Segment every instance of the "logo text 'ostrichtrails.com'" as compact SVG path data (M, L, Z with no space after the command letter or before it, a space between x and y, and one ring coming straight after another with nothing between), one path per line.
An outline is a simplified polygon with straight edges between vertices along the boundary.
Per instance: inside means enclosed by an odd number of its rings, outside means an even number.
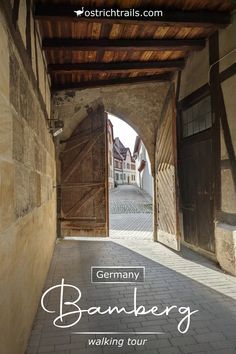
M162 10L153 9L149 9L143 10L131 8L132 9L111 9L113 8L105 9L87 9L83 7L82 8L74 11L77 17L84 17L105 18L135 18L146 17L146 18L150 17L154 18L159 17L163 17L164 15Z

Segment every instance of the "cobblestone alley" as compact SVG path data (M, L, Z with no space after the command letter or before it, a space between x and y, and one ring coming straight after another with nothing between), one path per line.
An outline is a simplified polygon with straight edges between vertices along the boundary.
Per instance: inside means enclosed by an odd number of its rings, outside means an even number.
M149 195L134 185L120 185L111 191L109 200L110 208L110 238L115 239L141 239L152 240L152 201Z

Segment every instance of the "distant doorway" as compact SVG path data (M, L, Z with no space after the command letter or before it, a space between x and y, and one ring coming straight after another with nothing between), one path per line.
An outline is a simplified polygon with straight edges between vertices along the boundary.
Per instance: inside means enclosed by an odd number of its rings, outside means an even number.
M108 114L108 140L108 162L109 196L109 238L116 239L153 240L153 180L151 172L151 166L147 151L141 139L131 127L118 118Z

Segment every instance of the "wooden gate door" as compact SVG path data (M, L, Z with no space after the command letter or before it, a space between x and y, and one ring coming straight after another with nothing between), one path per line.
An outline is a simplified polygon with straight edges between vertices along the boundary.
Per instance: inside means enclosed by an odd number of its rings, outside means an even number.
M176 127L176 117L174 97L174 88L171 86L165 102L159 127L157 136L156 149L156 179L157 211L157 241L166 245L176 250L180 250L180 236L179 227L178 204L178 193L177 170L177 150Z
M213 220L214 211L213 170L214 172L213 160L213 147L210 129L193 137L189 138L182 144L181 153L181 176L182 206L183 214L184 240L189 243L210 252L214 253L215 249L214 238L214 224Z
M107 171L107 117L102 105L95 110L90 110L87 117L79 124L71 136L67 141L61 157L61 230L62 236L108 236L109 229L108 224L108 194Z

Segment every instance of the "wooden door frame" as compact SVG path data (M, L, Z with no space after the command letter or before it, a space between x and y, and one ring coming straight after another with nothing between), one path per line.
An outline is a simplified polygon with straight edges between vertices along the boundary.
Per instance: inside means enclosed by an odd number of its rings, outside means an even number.
M220 159L217 156L214 145L219 144L220 134L219 126L213 121L212 127L198 134L185 138L185 144L203 141L210 137L212 138L213 152L213 160L214 158L213 167L214 174L213 177L214 189L213 196L214 194L213 203L213 218L212 223L216 219L217 209L216 199L215 196L216 192L216 188L220 188L217 182L220 178L216 175L219 173L219 164L217 164L217 159ZM181 180L181 149L183 145L182 130L181 122L182 116L182 112L203 99L209 96L211 97L209 87L208 85L204 85L193 92L180 101L177 105L178 109L177 123L178 141L178 149L179 153L178 164L178 172L179 180ZM184 245L216 261L215 253L210 252L185 241L184 236L184 223L182 229L181 241ZM182 189L181 182L180 187L180 209L183 215ZM211 104L212 106L212 99Z
M159 124L159 128L156 135L155 154L155 168L154 191L154 197L156 201L154 207L154 219L155 227L153 237L155 241L162 243L168 247L172 248L176 251L180 251L180 234L179 211L179 181L177 173L177 158L178 154L177 149L177 119L176 100L175 87L174 83L171 83L165 99L160 117ZM174 170L174 181L173 181L175 192L173 192L174 196L174 201L172 206L174 207L174 212L173 214L175 218L173 222L174 228L176 230L166 231L166 227L162 230L159 225L161 220L160 216L159 205L159 193L160 189L159 184L157 181L157 177L160 181L160 176L163 171L160 171L158 166L160 161L159 160L158 152L161 151L161 146L159 146L158 141L160 138L159 134L165 134L166 122L168 122L168 118L165 117L169 108L171 112L171 118L169 118L171 133L170 131L170 136L171 152L173 161L172 162ZM161 157L164 161L167 156L165 155ZM163 145L163 138L162 140L161 140ZM165 118L167 119L165 122Z

